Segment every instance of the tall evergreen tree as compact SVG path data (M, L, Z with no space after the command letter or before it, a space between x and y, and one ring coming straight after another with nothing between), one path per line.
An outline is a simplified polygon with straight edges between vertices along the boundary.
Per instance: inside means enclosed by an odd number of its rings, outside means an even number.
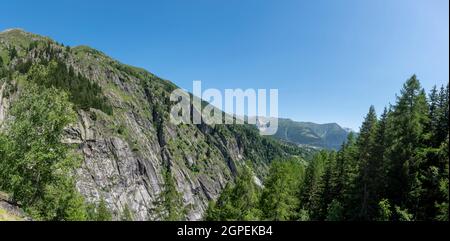
M304 174L303 165L296 160L289 160L287 161L276 161L272 163L269 173L264 184L264 190L261 197L261 209L264 210L263 215L263 219L268 220L284 221L285 220L293 220L297 219L297 215L295 212L299 204L299 192Z
M439 109L440 101L440 96L436 86L433 86L432 90L431 90L428 99L429 97L429 118L430 120L428 126L427 125L429 134L430 132L429 140L430 144L435 147L439 146L440 142L439 138L436 138L438 134L440 125L439 120L440 122L440 107Z
M374 106L371 106L367 115L361 127L357 142L357 149L358 147L357 155L359 166L359 174L356 180L355 187L355 202L358 203L354 216L358 217L358 219L367 220L371 220L376 214L375 208L378 202L377 187L377 171L378 161L374 153L377 130L377 118Z
M321 193L321 203L320 208L318 211L318 220L324 220L327 218L329 210L329 206L332 202L339 194L336 189L336 186L334 182L336 175L336 152L333 151L329 153L326 159L325 166L325 170L322 176L320 191Z
M387 134L387 130L390 123L390 119L391 111L387 108L385 108L378 122L376 134L375 141L372 151L372 160L374 160L373 164L374 176L374 180L376 192L380 202L387 195L386 190L388 186L387 179L388 174L390 165L389 164L389 160L386 156L387 151L390 144L389 136Z
M354 201L355 180L358 175L359 165L357 161L357 146L355 140L354 134L350 133L347 139L347 141L337 155L336 166L336 174L332 182L336 183L335 188L335 192L339 194L336 198L335 203L342 205L345 211L343 215L344 220L350 219L353 214L351 206L352 207L359 205Z
M305 181L302 187L300 196L301 204L301 209L310 211L310 218L314 220L320 219L321 195L321 186L322 176L324 172L324 167L326 159L326 152L321 152L313 157L308 166L306 170L305 177Z
M398 206L403 210L407 209L413 212L414 217L417 215L420 195L423 191L420 176L420 167L423 160L416 154L420 148L424 147L425 128L428 124L428 107L425 93L415 75L405 83L398 98L392 114L392 125L390 131L393 137L392 147L390 147L389 156L392 166L390 170L390 198L394 203L394 205Z
M436 113L437 111L436 118L438 119L434 137L436 140L436 142L440 143L444 142L446 138L449 133L449 86L448 83L446 87L442 86L439 94L438 105L437 103Z
M156 220L171 221L181 221L185 220L188 210L184 204L182 195L178 191L174 179L170 170L164 171L164 185L162 190L157 199L154 203L155 208L152 211L151 215L156 216Z
M240 220L248 221L259 220L261 216L261 212L259 209L260 195L260 191L254 182L254 175L249 167L243 167L236 179L235 184L228 184L224 189L216 202L211 202L205 215L205 220L233 221Z

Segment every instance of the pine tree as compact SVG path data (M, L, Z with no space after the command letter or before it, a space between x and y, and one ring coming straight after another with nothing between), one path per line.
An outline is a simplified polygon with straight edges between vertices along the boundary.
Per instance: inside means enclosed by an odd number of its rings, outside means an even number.
M336 200L333 200L329 205L327 211L327 216L325 220L328 221L342 221L344 217L344 208L340 202Z
M101 198L101 199L95 211L96 211L95 219L93 220L98 221L111 221L112 219L112 215L108 208L105 200L103 199L105 198Z
M354 214L351 207L355 207L359 204L354 201L355 180L358 175L359 166L357 160L357 146L355 142L355 138L353 133L350 133L347 139L347 142L343 144L342 149L338 152L337 156L336 165L336 171L335 175L333 179L333 183L335 183L334 192L339 194L334 198L342 205L345 211L342 218L346 220L351 218ZM346 212L350 211L350 213Z
M170 170L164 171L164 183L163 188L157 199L154 203L155 208L152 209L151 215L156 216L156 220L171 221L181 221L185 220L188 211L187 207L185 207L181 193L177 190L175 181Z
M264 210L263 215L263 219L268 220L282 221L289 220L293 220L297 219L296 210L299 204L299 192L304 174L303 165L296 160L290 160L286 161L276 161L271 164L271 167L264 183L264 190L261 196L261 209Z
M376 214L375 208L378 202L377 187L378 178L377 173L377 168L379 164L374 154L375 143L377 131L377 118L374 106L371 106L367 115L361 127L357 142L358 152L357 150L357 155L359 166L359 173L355 185L356 190L355 198L355 202L359 203L354 215L363 220L371 220Z
M9 59L12 60L17 57L18 53L15 47L11 47L9 50Z
M388 158L386 156L387 150L390 145L390 141L387 132L388 127L390 124L390 118L391 112L388 108L384 108L384 110L378 122L376 135L374 145L371 152L373 163L372 161L373 178L373 183L376 191L378 201L387 196L386 190L388 186L387 179L389 168L390 167Z
M428 97L429 99L429 117L430 121L428 127L427 125L428 131L432 135L428 138L430 139L430 144L435 147L439 146L440 142L440 141L437 137L439 131L439 127L440 123L439 122L440 116L439 101L440 97L437 89L434 85Z
M438 102L436 110L437 114L436 115L438 120L437 123L438 123L434 134L435 134L434 138L436 139L436 142L440 144L440 143L444 142L446 138L449 133L449 86L448 83L446 87L442 86L440 91L439 96Z
M390 131L393 137L392 144L389 151L389 157L391 161L390 176L390 198L398 208L398 210L410 210L414 216L417 216L419 210L420 196L423 192L422 185L420 178L420 167L423 161L420 157L416 155L419 149L424 147L424 140L427 124L428 126L428 107L425 93L415 75L405 83L395 106L393 108L392 119L392 123Z
M211 202L205 217L204 220L231 221L237 221L235 220L246 221L259 220L261 216L261 212L259 209L260 191L254 182L254 176L249 167L243 167L235 181L235 185L229 184L222 190L217 202Z
M321 199L322 176L324 172L324 167L326 160L326 152L322 152L312 158L306 170L305 177L305 181L302 186L300 195L301 205L301 209L310 211L310 218L314 220L320 219Z
M444 221L449 221L449 135L446 139L442 144L440 149L439 158L444 164L444 165L439 181L439 194L435 201L435 206L437 210L435 220Z
M379 202L378 207L378 215L376 219L378 221L390 221L392 215L391 206L388 199L383 199Z
M328 153L325 164L325 169L324 173L322 177L320 190L321 196L321 205L318 211L318 220L325 220L328 215L328 208L334 199L340 195L337 193L336 186L334 182L336 179L337 174L336 173L337 164L336 161L336 154L333 150L332 152Z

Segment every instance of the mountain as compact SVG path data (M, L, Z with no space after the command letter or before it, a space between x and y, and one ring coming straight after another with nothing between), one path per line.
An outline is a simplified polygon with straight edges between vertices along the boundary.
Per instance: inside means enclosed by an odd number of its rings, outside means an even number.
M23 98L20 94L29 82L44 88L55 88L68 94L68 98L73 105L77 117L74 123L66 127L61 141L69 146L82 157L81 165L73 172L76 188L87 203L97 205L103 201L115 220L119 219L122 213L129 211L134 220L159 220L154 211L165 187L170 184L165 174L169 172L177 191L182 195L182 204L188 210L185 219L190 220L200 220L209 201L216 198L227 183L233 182L240 169L244 166L250 166L258 179L264 178L271 160L292 157L301 161L309 153L304 149L261 136L255 127L248 125L175 125L169 122L169 115L171 107L170 94L177 86L150 73L143 69L122 64L99 51L86 46L69 47L56 42L48 38L16 29L0 32L0 132L8 132L7 123L15 120L8 112Z
M279 118L278 123L278 130L274 137L284 141L294 143L298 145L304 145L321 148L338 150L346 139L351 130L347 128L344 128L335 123L323 124L319 124L308 122L297 122L289 119L285 119Z

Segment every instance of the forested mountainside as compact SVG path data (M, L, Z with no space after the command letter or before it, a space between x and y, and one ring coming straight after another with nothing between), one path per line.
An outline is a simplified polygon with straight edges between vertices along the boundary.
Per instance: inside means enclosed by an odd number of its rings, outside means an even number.
M321 148L338 150L346 140L348 135L351 131L347 129L342 127L335 123L323 124L319 124L308 122L297 122L289 119L285 119L279 118L278 123L278 132L273 136L284 141L293 143L299 145L303 145Z
M394 105L387 107L378 118L373 105L362 124L358 137L351 134L339 151L321 151L305 166L294 161L274 162L264 183L263 189L252 183L250 171L242 172L235 184L227 185L217 201L212 201L206 214L206 220L325 220L329 221L350 220L397 221L430 220L449 221L449 215L449 118L449 87L433 88L427 96L416 76L412 76L404 85Z
M168 120L171 103L168 96L177 86L144 70L122 64L100 52L85 46L73 47L65 46L48 38L18 30L0 32L0 191L8 195L8 208L36 220L318 220L448 220L449 185L448 126L448 87L435 88L427 95L414 75L403 86L395 104L386 108L379 117L371 106L357 137L351 133L337 151L321 151L305 162L306 157L314 154L310 150L260 136L256 128L250 125L173 125ZM4 211L3 205L0 209L0 218L14 219L21 217Z
M261 180L266 176L270 163L277 159L292 159L301 163L308 152L300 148L260 136L256 128L249 125L173 125L168 121L171 104L169 97L175 85L144 70L119 63L100 52L86 46L70 47L41 36L15 29L0 32L0 190L9 193L11 200L35 220L201 220L209 201L217 198L223 188L248 168L252 170L252 180Z

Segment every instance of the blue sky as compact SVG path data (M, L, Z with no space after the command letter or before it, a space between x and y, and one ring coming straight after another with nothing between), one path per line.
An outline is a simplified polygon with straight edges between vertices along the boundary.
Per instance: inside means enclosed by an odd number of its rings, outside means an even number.
M192 80L202 80L205 88L279 88L280 116L302 121L312 121L320 123L336 122L344 126L357 130L370 105L374 105L379 113L386 104L395 101L395 96L404 81L413 74L417 74L427 91L435 84L439 85L449 83L449 0L304 0L226 0L105 1L82 0L36 1L11 0L1 3L0 30L15 27L51 37L59 42L71 45L90 45L125 63L142 67L187 89L192 89Z

